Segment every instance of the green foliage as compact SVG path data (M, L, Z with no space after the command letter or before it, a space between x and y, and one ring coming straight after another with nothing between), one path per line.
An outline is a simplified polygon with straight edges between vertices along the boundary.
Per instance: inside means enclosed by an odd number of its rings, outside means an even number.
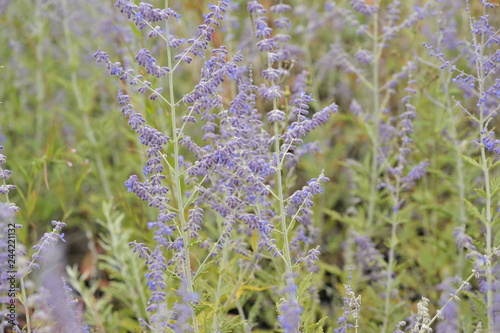
M337 66L325 67L332 60L329 51L333 42L343 46L350 56L360 49L373 50L373 43L350 27L335 30L333 24L309 34L291 34L300 59L289 71L290 86L302 70L308 71L308 92L313 93L312 114L335 99L342 112L324 127L312 133L305 142L317 142L321 150L307 152L299 163L284 174L285 192L292 193L322 171L331 179L314 208L315 243L322 253L316 274L306 272L306 265L299 264L297 296L302 306L302 333L332 332L342 314L343 283L347 280L349 266L353 265L353 290L362 297L359 333L393 329L394 325L416 311L421 295L431 299L431 314L441 307L439 284L450 276L467 277L473 266L467 259L468 249L458 249L453 234L457 227L463 227L479 253L491 255L500 237L497 208L500 188L499 159L481 145L470 142L480 139L476 104L451 82L452 74L439 70L439 65L420 45L429 38L424 31L443 31L439 17L426 19L380 48L376 66L370 63L365 70L367 83ZM143 47L152 49L159 63L166 62L166 50L135 27L124 22L111 1L99 1L99 8L91 1L39 1L19 0L10 2L0 14L1 30L0 67L0 134L17 189L10 199L21 207L17 220L25 226L18 234L19 242L31 248L48 228L47 220L65 220L68 225L67 276L78 297L85 322L96 332L140 332L139 318L148 319L147 303L150 293L145 276L146 267L128 245L132 241L154 244L146 223L156 218L148 207L128 193L123 184L130 174L140 174L146 156L115 103L116 86L90 58L96 48L106 45L114 59L132 59L136 50ZM203 332L213 332L216 318L222 332L280 332L275 304L280 304L280 285L283 277L276 275L284 263L258 247L258 232L247 237L249 256L233 253L234 245L224 245L224 253L205 259L198 256L197 247L203 239L216 239L223 229L220 218L208 214L203 237L189 243L195 288L202 295L195 311ZM391 155L384 164L373 166L373 147L390 146L395 153L398 139L383 143L378 125L402 114L405 81L390 89L385 85L409 60L417 64L412 76L417 93L410 101L416 108L409 166L425 160L430 162L426 176L411 188L401 188L396 197L388 188L378 189L379 182L397 183L400 179L387 171L398 159ZM459 330L471 333L480 321L486 326L488 305L476 282L472 282L470 290L461 290ZM234 33L229 36L218 31L214 42L227 45L231 56L239 47L250 24L242 2L233 15ZM358 243L353 235L368 236L380 256L373 263L390 272L390 284L382 274L374 279L370 270L362 267ZM170 135L170 115L148 99L134 96L133 100L149 123ZM209 1L174 2L187 24L176 31L179 37L192 36L193 22L201 22L201 6ZM176 101L197 83L202 62L196 59L175 84ZM464 10L454 13L460 39L471 38ZM246 46L242 52L256 73L266 64ZM292 31L301 31L313 23L304 15L291 15ZM289 4L322 11L325 1L286 1ZM165 274L173 284L164 291L170 296L177 294L178 275L167 268ZM368 118L348 111L353 99L360 101ZM112 26L121 26L109 40L99 32ZM226 104L234 97L235 83L230 83L224 100ZM402 1L402 14L412 13L413 1ZM462 56L457 48L445 51L450 60ZM244 268L258 256L263 258L260 267ZM370 18L356 14L367 27L375 31ZM488 248L484 228L488 226L493 244ZM191 208L198 197L195 192L184 204ZM456 67L467 69L468 59L459 59ZM267 102L257 102L264 120ZM349 8L349 1L336 1L337 6ZM201 141L201 124L196 124L197 140ZM171 162L173 151L166 151L166 161ZM492 119L489 129L498 124L498 119ZM384 9L391 1L378 1ZM396 213L394 207L397 200L402 202ZM386 310L384 295L390 295ZM471 10L475 14L478 9L474 3ZM378 104L372 91L377 90ZM165 180L170 188L173 179Z

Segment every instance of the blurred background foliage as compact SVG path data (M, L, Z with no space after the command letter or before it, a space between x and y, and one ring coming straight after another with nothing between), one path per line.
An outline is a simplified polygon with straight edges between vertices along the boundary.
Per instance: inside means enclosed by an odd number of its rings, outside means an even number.
M114 61L132 65L135 52L143 47L151 49L160 64L165 55L162 43L146 38L114 9L114 1L30 0L6 1L1 2L0 67L0 136L17 189L10 198L22 208L17 219L25 226L19 233L20 241L28 246L34 244L49 227L50 219L67 222L67 256L69 265L78 265L81 273L87 273L101 280L94 291L97 296L104 291L112 275L115 284L123 278L113 265L97 264L111 247L102 243L109 231L103 221L112 221L118 214L129 240L151 240L146 224L152 216L147 207L125 190L124 181L132 174L140 174L144 159L143 150L121 114L115 97L119 83L94 62L92 55L97 48L105 49ZM327 328L335 327L349 265L354 264L353 232L369 236L382 254L387 253L390 225L384 221L390 207L384 192L378 197L378 223L368 227L364 223L371 145L364 120L348 111L353 98L369 106L370 98L354 76L328 63L331 44L342 45L346 52L353 53L368 43L351 28L335 20L325 20L324 1L291 1L296 14L290 16L292 41L297 59L290 70L290 86L304 69L308 72L308 89L313 95L312 113L335 101L341 110L330 123L310 135L308 141L318 141L318 150L305 155L296 170L295 187L300 187L323 170L332 181L325 185L325 194L318 199L315 208L315 222L320 231L320 273L313 276L313 284L319 292L318 316L328 315ZM480 185L479 172L457 159L458 153L470 156L477 153L470 143L473 129L460 110L450 105L449 94L460 100L462 92L451 86L447 95L443 94L443 86L449 85L449 76L425 63L434 61L421 45L440 29L438 17L427 17L389 42L381 57L380 82L386 81L409 61L417 62L418 69L415 73L417 96L412 101L417 110L412 162L428 159L430 171L419 184L407 194L398 236L397 267L399 303L395 304L393 318L405 319L422 295L437 301L440 294L437 286L448 277L469 271L465 261L457 249L452 233L455 227L471 220L460 198L459 186L470 201L477 199L473 189ZM250 22L244 2L235 1L235 8L214 35L213 46L226 45L232 54L240 49L255 72L260 71L264 65L249 36ZM354 268L353 288L363 295L365 333L375 330L380 291L363 277L367 272ZM173 1L173 7L183 15L175 33L184 37L193 35L209 1ZM160 128L167 128L168 118L158 106L140 97L132 97L150 123ZM178 99L197 83L201 62L183 69L182 79L176 79L175 92ZM453 17L457 26L457 38L468 39L469 29L465 12L459 7ZM388 103L388 116L400 113L405 83L401 83ZM479 243L483 242L480 224L470 223L470 234ZM403 17L424 1L404 1L401 8ZM115 293L110 298L124 310L127 301L114 298L124 290L115 285ZM253 304L266 304L263 292L254 290ZM224 95L228 103L233 96L234 87L228 87ZM274 319L263 316L262 327L271 327ZM450 58L460 56L458 48L445 51ZM348 1L337 1L338 7L348 7ZM269 105L261 103L262 114L268 111ZM113 197L113 207L102 208ZM264 6L269 7L272 1L263 0ZM445 108L440 108L433 101L439 101ZM153 1L155 5L162 6L163 1ZM267 276L257 277L265 282Z

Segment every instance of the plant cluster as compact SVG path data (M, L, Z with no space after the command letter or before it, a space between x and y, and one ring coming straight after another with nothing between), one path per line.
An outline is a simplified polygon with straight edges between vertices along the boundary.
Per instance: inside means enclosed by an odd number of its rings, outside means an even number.
M500 95L499 4L494 1L417 0L263 1L161 1L139 2L131 0L74 2L63 0L43 0L32 6L29 0L0 4L0 16L13 36L0 36L11 48L0 54L5 55L6 87L0 87L2 139L11 169L0 145L0 265L0 329L6 332L419 332L496 332L500 330L500 294L498 209L500 140L495 137ZM15 150L23 139L28 141L27 152ZM30 125L22 117L27 111L34 116ZM103 67L114 80L102 79ZM57 218L52 224L47 230L43 222Z

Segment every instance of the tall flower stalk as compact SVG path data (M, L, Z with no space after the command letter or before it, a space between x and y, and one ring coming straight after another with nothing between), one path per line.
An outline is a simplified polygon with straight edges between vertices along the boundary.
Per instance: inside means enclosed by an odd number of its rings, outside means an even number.
M379 183L379 188L386 188L390 194L392 210L390 214L391 236L388 244L389 249L385 281L384 302L384 314L381 332L386 332L389 322L391 309L390 304L391 295L394 287L394 280L396 247L399 243L397 234L399 226L401 222L401 211L404 205L404 201L403 192L412 188L418 180L424 176L429 165L426 161L420 162L408 170L409 160L412 149L413 120L416 116L416 108L411 104L410 100L417 91L411 86L416 83L409 74L408 86L405 90L408 94L400 101L404 106L404 111L398 117L398 124L389 131L394 133L387 146L383 151L388 152L382 154L381 159L384 164L387 171L385 175L385 180ZM392 128L390 120L386 125L386 128ZM414 64L409 64L408 67L414 68ZM390 156L391 152L395 156Z
M241 74L246 68L238 67L243 58L239 52L229 59L226 46L215 47L208 58L209 45L229 6L228 0L211 4L196 37L187 40L186 48L175 56L173 51L186 41L173 36L172 20L181 18L165 1L165 9L157 9L146 3L136 5L128 1L118 1L116 6L141 29L147 29L149 37L160 38L166 42L166 67L161 67L148 49L141 49L134 58L147 74L166 79L167 93L163 96L163 87L156 88L141 75L136 75L132 69L124 69L121 63L112 63L105 52L98 50L95 54L97 61L105 63L111 73L132 86L139 85L138 93L150 93L149 99L166 103L166 116L171 122L169 137L149 125L141 114L135 111L128 94L121 88L117 95L123 113L147 150L148 160L144 168L144 180L133 174L126 183L129 190L159 210L157 221L147 223L154 232L155 248L150 249L142 243L132 242L135 251L146 260L151 297L148 303L149 321L143 320L143 327L179 332L187 330L201 331L197 310L207 290L194 284L215 256L221 275L228 263L229 250L257 261L249 271L256 270L266 248L277 267L284 265L282 284L279 321L287 333L298 333L301 311L295 281L298 264L312 266L320 253L315 249L304 250L300 243L311 244L306 234L311 232L312 197L322 192L320 182L329 180L322 175L291 195L286 194L285 163L295 163L294 149L303 144L301 138L328 120L337 107L332 104L307 118L311 96L299 90L292 97L284 95L280 86L286 72L282 65L289 53L286 49L287 36L283 34L273 36L264 16L265 10L256 0L248 3L249 12L260 14L254 18L258 50L268 55L268 68L261 73L269 85L254 86L252 72L245 76ZM195 57L205 58L199 83L179 100L175 100L174 77L182 63L190 64ZM217 302L225 295L230 296L227 302L217 303L208 316L212 321L212 329L216 330L225 325L220 315L234 299L235 292L225 293L223 286L223 277L219 276L216 288ZM202 241L199 234L205 219L215 213L220 229L213 246L210 239ZM256 105L256 96L272 103L274 109L267 114L272 131L267 132ZM228 93L221 84L227 80L236 80L239 91L226 108L221 94ZM189 124L204 121L202 126L204 147L188 134ZM171 310L168 309L170 296L166 291L167 284L177 284L177 298ZM190 251L196 244L210 250L203 260ZM279 13L289 10L289 6L281 3L271 7L272 12ZM168 170L171 190L161 184L167 177L162 172ZM165 20L164 32L152 24ZM179 116L182 103L187 105L186 112ZM239 277L234 286L238 291L241 281ZM241 265L244 271L248 271L248 262ZM286 111L280 110L284 98ZM283 259L283 264L278 264L274 258ZM274 227L273 220L279 224L279 229ZM244 245L251 245L252 254ZM190 155L194 155L194 162L189 161ZM233 235L236 227L239 235ZM292 240L292 232L298 233ZM199 267L193 272L196 262Z
M479 116L478 125L480 142L485 143L488 139L489 133L488 128L488 124L495 112L487 112L485 106L486 100L485 73L486 70L484 61L485 57L486 37L485 32L487 21L484 21L485 26L481 31L478 41L476 35L472 32L473 43L473 47L476 54L475 58L476 66L476 78L478 85L478 94L480 97L478 102L479 112ZM486 230L485 240L486 246L486 256L489 257L492 255L492 217L492 193L490 187L490 164L486 156L486 145L480 144L481 164L481 168L483 173L485 189L485 217L484 222ZM493 292L491 260L488 260L486 274L487 284L486 307L487 307L488 329L491 333L493 330ZM486 6L483 4L482 19L487 20L486 11ZM469 18L472 31L473 29L473 22L469 11Z
M194 295L194 291L191 267L191 256L188 241L189 237L187 231L187 223L185 219L185 211L184 196L182 190L181 183L182 177L179 162L181 157L179 151L179 133L177 125L176 103L174 95L174 80L173 76L175 72L173 65L172 52L169 41L166 43L167 55L167 66L172 69L167 74L169 90L168 91L168 99L170 106L170 117L172 129L172 138L174 167L173 171L174 191L177 207L175 207L178 212L177 216L179 216L180 224L177 228L181 235L182 239L186 241L183 247L184 255L184 260L182 261L184 265L184 277L186 280L187 292ZM193 327L195 333L199 333L199 325L196 317L196 313L193 308L191 315ZM167 41L170 37L170 21L166 19L165 26L165 37ZM165 0L165 9L169 8L168 0Z
M498 50L489 53L491 46L500 44L497 33L489 23L488 9L493 9L494 5L486 1L481 2L481 14L478 20L473 18L471 4L466 0L466 10L468 16L472 42L463 50L468 52L470 71L460 69L452 62L446 60L440 49L435 50L431 45L423 44L431 51L431 55L436 56L442 64L441 69L446 69L457 75L452 80L465 94L465 105L456 101L457 106L461 108L477 129L475 142L479 149L479 155L478 159L465 156L466 161L481 170L484 188L478 191L483 200L484 207L480 212L470 201L465 201L472 215L478 218L485 231L484 254L479 253L476 246L472 244L470 237L465 235L465 226L461 226L456 229L454 234L460 247L469 250L468 258L474 258L474 273L480 284L479 292L485 294L485 303L487 327L488 332L494 332L494 295L496 280L492 267L492 257L495 253L493 246L495 216L493 212L493 195L499 188L497 183L493 179L491 174L497 163L488 156L488 152L500 153L499 145L500 141L494 138L494 132L490 129L490 125L500 108L495 101L499 87L499 81L493 78L498 71ZM469 105L467 98L471 100L475 107ZM476 111L471 111L472 107Z
M379 80L380 62L385 38L382 34L382 41L379 41L379 10L374 10L371 21L373 27L371 35L372 47L372 62L371 66L372 72L372 77L371 86L368 87L372 93L373 110L372 111L370 136L372 143L372 148L370 174L370 184L368 202L368 207L366 224L367 228L372 227L375 217L374 216L378 197L377 192L377 183L379 178L380 168L378 160L380 146L379 137L379 130L380 112L381 108L380 103L380 92ZM380 0L376 0L374 7L378 9L380 5Z

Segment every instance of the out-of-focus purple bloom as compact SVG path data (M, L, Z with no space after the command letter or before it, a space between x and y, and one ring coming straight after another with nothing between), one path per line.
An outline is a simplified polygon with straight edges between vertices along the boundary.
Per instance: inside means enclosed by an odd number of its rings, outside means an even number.
M375 246L372 241L368 236L361 236L357 234L354 234L354 241L357 246L356 257L356 261L359 266L363 269L367 277L373 281L377 281L383 278L383 264L384 260L380 252Z
M361 296L356 296L352 289L351 284L352 277L350 272L347 283L348 284L344 285L345 291L345 296L341 299L343 300L343 304L342 308L343 312L341 316L339 317L337 322L338 328L333 330L336 333L348 333L349 329L354 328L354 325L349 322L349 316L353 316L355 318L359 317L359 313L361 306Z
M313 101L314 101L312 98L312 94L308 94L302 91L302 92L296 94L296 96L292 99L292 103L294 106L292 109L292 113L296 115L302 115L304 116L308 114L309 104Z
M460 278L456 277L454 278L448 278L442 283L438 287L441 292L439 303L440 307L445 306L445 308L440 311L441 319L436 328L436 333L454 333L459 331L459 310L458 305L456 300L452 300L449 304L450 295L455 294L455 293L462 281Z
M267 116L270 123L281 122L285 120L285 114L283 111L276 109L273 110L269 112L268 112Z
M273 30L268 26L267 21L267 17L263 16L259 17L254 20L255 30L255 37L258 39L270 38Z
M32 260L28 266L26 272L28 272L33 269L40 269L39 262L44 261L44 255L50 250L60 241L65 242L64 233L61 234L62 228L66 226L65 222L52 221L53 229L50 233L45 233L39 241L37 245L33 246L33 248L36 252L32 256Z
M189 209L188 218L188 224L184 230L186 233L188 230L191 238L196 238L203 222L203 209L197 206L190 210Z
M370 5L366 4L365 0L350 0L350 4L353 8L353 9L362 14L367 16L371 16L372 15L378 11L378 7L373 5Z
M263 52L267 51L271 51L278 46L278 45L274 39L275 38L264 38L266 39L262 39L256 43L259 49L259 51Z
M289 18L285 17L281 17L279 18L274 20L274 25L275 23L276 28L283 29L287 29L287 30L291 27L291 23Z
M259 89L259 91L262 97L267 100L280 99L283 95L280 86L276 85L273 85L269 87L262 85Z
M362 107L357 100L353 99L350 104L349 109L353 114L357 116L361 116L363 114L363 110Z
M310 265L312 264L320 258L318 257L321 253L316 249L311 249L310 251L309 249L307 256L303 257L305 258L301 258L296 262L301 263L306 263Z
M400 321L396 326L396 330L392 333L404 333L404 331L400 330L405 326L406 326L407 323L404 321Z
M6 162L7 159L5 155L2 154L3 150L3 146L1 144L0 147L0 179L3 179L4 181L2 185L0 185L0 194L5 195L8 199L8 193L12 190L16 189L16 185L7 184L4 182L8 179L9 179L12 173L11 171L2 167ZM11 209L15 210L15 206L11 206L14 207Z
M72 290L61 276L63 274L65 263L63 250L61 246L53 246L45 252L45 259L41 267L41 271L39 275L41 279L41 285L36 294L31 296L36 298L36 304L33 315L34 321L41 314L42 320L46 320L46 316L50 317L50 322L44 323L54 331L67 332L84 333L89 332L88 327L82 326L82 319L76 307L77 300L74 299Z
M280 305L279 309L283 314L278 316L278 319L286 333L297 333L300 331L298 330L300 319L300 314L302 313L302 309L296 300L291 301L287 300Z
M456 243L458 247L458 248L472 250L476 250L476 246L473 243L473 241L471 237L465 234L465 226L459 226L454 229L453 235L455 238Z
M148 272L145 276L148 281L148 286L151 291L151 296L148 303L147 311L154 312L165 300L166 295L163 291L166 287L164 272L166 268L166 261L159 245L155 249L147 259L146 262L148 265Z
M385 15L385 22L387 22L387 25L392 26L396 25L400 18L401 11L400 7L402 3L398 0L393 0L388 4L387 9Z
M416 181L422 178L427 172L427 168L430 164L426 161L422 161L424 162L421 162L410 170L406 176L405 176L401 179L402 181L410 186L414 186Z
M272 12L279 13L283 13L291 10L291 6L286 4L279 4L271 6L270 11Z
M292 92L294 93L298 93L305 92L307 88L307 80L309 73L307 70L303 70L296 77L292 87Z
M170 317L167 326L175 331L180 333L187 332L192 332L192 328L188 320L192 317L193 311L190 304L197 304L199 300L199 296L195 293L189 292L185 282L183 282L177 294L181 297L181 301L175 303Z
M326 107L321 110L313 115L312 119L304 119L300 121L293 122L288 128L283 136L285 139L285 144L287 145L296 142L299 138L304 136L313 130L320 125L326 123L330 117L331 113L335 113L338 109L337 105L333 104Z
M355 57L360 63L369 65L373 60L373 54L368 50L364 49L360 49L355 53Z
M282 314L278 316L278 319L283 328L286 333L298 333L299 331L300 316L302 313L302 309L297 301L296 290L297 292L297 287L294 282L294 275L289 273L285 274L285 281L286 285L282 292L286 298L280 305L279 309Z
M313 207L312 197L316 194L322 193L323 189L320 184L320 181L324 182L330 180L322 174L321 174L318 179L314 178L308 181L308 185L303 187L302 189L297 191L288 199L291 205L299 206L303 205L308 208Z
M261 14L265 14L267 11L262 4L261 4L257 1L253 0L248 2L247 7L248 12L254 14L252 13Z

